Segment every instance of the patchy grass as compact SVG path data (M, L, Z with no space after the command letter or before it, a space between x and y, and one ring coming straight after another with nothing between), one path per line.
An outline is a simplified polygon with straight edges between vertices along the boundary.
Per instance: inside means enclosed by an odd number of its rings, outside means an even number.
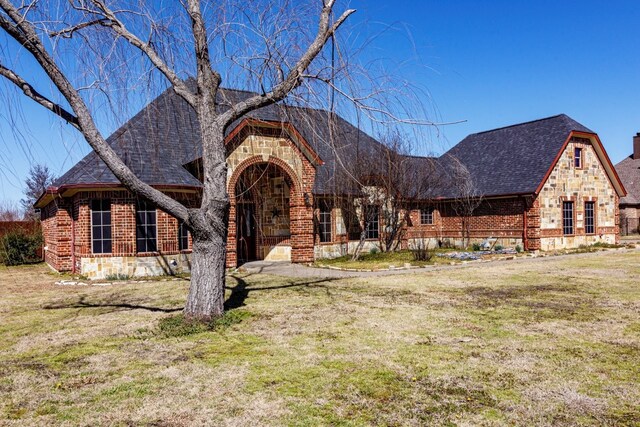
M94 287L55 286L46 266L0 268L0 417L3 425L301 425L561 425L592 425L631 426L640 424L640 252L614 251L581 255L475 265L442 271L362 279L292 279L261 275L230 276L226 316L210 325L186 324L180 314L189 284L184 281L153 282Z
M357 260L352 261L352 256L349 255L333 259L325 259L317 261L315 265L320 267L325 266L329 266L347 269L370 270L375 270L404 267L406 263L412 266L421 266L439 264L451 264L454 260L444 258L435 256L438 253L451 252L451 249L438 249L433 251L434 256L429 261L416 261L411 251L407 250L388 252L362 253Z

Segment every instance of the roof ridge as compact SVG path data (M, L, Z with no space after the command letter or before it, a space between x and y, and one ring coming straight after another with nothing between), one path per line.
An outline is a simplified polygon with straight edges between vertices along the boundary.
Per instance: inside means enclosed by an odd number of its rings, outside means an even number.
M561 113L556 115L528 121L510 125L496 128L479 132L473 133L469 135L478 135L496 131L515 127L530 124L547 120L554 119L559 117L563 117L570 118L570 117L563 113Z

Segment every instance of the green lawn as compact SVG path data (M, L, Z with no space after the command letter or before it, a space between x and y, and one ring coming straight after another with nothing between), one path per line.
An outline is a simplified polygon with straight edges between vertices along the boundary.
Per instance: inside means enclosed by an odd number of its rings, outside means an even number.
M432 251L432 258L428 261L416 261L412 252L408 250L388 252L378 252L364 253L360 254L357 260L352 260L352 255L348 255L332 259L324 259L316 261L315 266L324 267L328 266L346 269L367 270L373 270L405 267L407 263L412 266L422 267L427 265L450 264L454 262L454 260L437 256L439 254L454 251L451 249L440 249Z
M187 282L179 281L77 287L52 285L56 278L43 266L0 268L0 425L144 425L153 426L224 425L363 425L640 425L640 252L635 250L472 265L462 268L365 279L291 279L261 275L240 275L229 280L229 314L212 329L184 327L178 316L187 292Z

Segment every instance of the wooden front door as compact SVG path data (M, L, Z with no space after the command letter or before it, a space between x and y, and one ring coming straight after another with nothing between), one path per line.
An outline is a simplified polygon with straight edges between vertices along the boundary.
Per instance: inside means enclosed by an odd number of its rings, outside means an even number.
M236 213L237 239L237 250L238 266L249 261L253 261L257 259L257 237L256 239L257 230L255 218L255 207L253 203L241 203L237 205Z

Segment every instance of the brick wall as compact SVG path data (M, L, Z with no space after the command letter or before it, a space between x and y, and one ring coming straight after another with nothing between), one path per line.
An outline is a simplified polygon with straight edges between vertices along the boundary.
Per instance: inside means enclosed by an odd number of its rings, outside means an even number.
M112 191L88 191L80 192L68 198L58 198L44 208L41 213L43 232L45 243L45 261L58 271L72 271L81 272L82 258L127 257L146 255L136 253L136 225L135 214L136 198L127 190L114 190ZM111 254L93 254L91 243L91 217L90 202L95 199L111 199L112 250ZM168 255L178 254L177 230L178 226L177 220L158 208L157 213L157 242L159 254ZM193 194L167 192L168 195L190 206L197 204L197 197ZM153 257L158 254L146 254Z
M525 202L523 198L514 197L512 198L484 200L469 219L469 235L471 242L479 242L489 237L501 239L506 243L518 241L524 237L524 222ZM433 224L422 224L420 216L420 209L410 209L408 226L405 233L407 239L419 239L423 238L436 239L441 241L448 240L459 244L463 237L463 218L457 215L451 203L441 202L435 205L424 205L434 207Z

